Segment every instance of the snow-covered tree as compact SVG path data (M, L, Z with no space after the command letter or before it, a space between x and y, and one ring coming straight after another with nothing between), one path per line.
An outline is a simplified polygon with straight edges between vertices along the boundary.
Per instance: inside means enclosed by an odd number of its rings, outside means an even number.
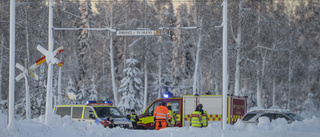
M88 30L83 29L79 29L78 33L78 40L77 55L79 67L79 81L76 81L78 87L83 84L87 84L86 78L89 77L88 74L88 70L91 63L90 58L91 58L91 54L89 54L90 48L89 39L90 35L90 31ZM86 0L82 2L81 2L79 7L81 14L81 21L77 23L78 27L79 28L90 28L90 21L92 14L91 0Z
M89 88L89 93L90 95L88 99L90 100L94 100L97 101L98 97L97 98L97 93L98 93L96 89L95 80L94 75L91 80L91 84L92 83L90 87Z
M320 112L316 107L314 103L313 104L314 100L314 96L311 92L310 94L309 92L307 100L298 108L303 110L300 111L302 111L301 115L305 117L311 118L313 116L320 116L319 112Z
M246 92L248 97L247 100L247 107L249 111L249 108L256 107L257 105L257 101L256 94L253 90L249 90L247 91Z
M87 102L89 95L89 94L85 85L83 84L80 88L76 94L77 96L76 100L80 103L85 103L86 100Z
M141 92L142 86L141 87L142 82L141 80L138 76L138 75L140 72L140 70L135 66L138 62L139 61L131 57L130 59L127 59L127 64L128 68L124 69L125 75L125 77L121 80L121 84L118 92L121 94L121 98L119 102L118 106L121 111L125 112L129 109L135 109L137 113L141 113L143 105L142 102L142 90Z

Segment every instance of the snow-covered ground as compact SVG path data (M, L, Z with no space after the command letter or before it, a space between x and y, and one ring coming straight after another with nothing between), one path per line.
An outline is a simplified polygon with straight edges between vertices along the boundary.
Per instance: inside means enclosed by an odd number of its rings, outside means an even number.
M226 130L222 130L220 123L211 124L206 128L182 127L184 128L169 128L158 131L152 130L135 130L116 128L111 129L103 127L99 125L93 125L83 122L78 122L70 120L70 117L65 117L61 118L58 116L53 116L50 124L43 124L44 117L42 115L40 118L29 120L15 121L15 129L7 130L7 115L0 112L0 137L90 137L160 137L320 137L320 119L316 117L310 118L300 122L293 122L292 124L288 124L284 119L276 120L270 123L268 118L263 118L259 119L260 123L257 125L245 125L241 122L239 122L234 125L228 125Z

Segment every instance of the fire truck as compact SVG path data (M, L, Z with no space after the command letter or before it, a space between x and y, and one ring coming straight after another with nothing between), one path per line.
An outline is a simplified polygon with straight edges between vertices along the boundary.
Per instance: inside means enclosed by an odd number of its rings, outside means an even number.
M168 103L170 102L172 104L172 108L176 113L177 119L175 127L181 127L190 126L191 113L193 112L198 104L203 104L203 110L207 111L208 124L221 121L222 119L222 95L202 95L198 96L190 95L185 95L182 97L169 97L165 93L164 98L160 98L153 101L144 111L139 117L139 122L137 122L139 128L148 129L154 129L155 127L154 122L153 113L155 109L162 101ZM227 98L228 100L227 122L230 124L234 124L237 120L242 118L247 111L247 101L246 97L234 96L229 96L229 94Z

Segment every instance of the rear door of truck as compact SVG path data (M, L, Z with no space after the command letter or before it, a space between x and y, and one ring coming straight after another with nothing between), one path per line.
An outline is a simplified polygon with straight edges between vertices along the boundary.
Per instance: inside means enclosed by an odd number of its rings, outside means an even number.
M212 123L217 121L221 121L222 107L222 96L220 95L202 95L195 97L197 96L189 95L185 95L183 99L183 104L184 102L183 109L183 117L184 123L183 121L183 126L190 126L191 114L195 109L198 104L202 104L203 106L203 110L205 110L207 111L208 123Z
M230 95L228 102L230 102L230 107L229 105L228 111L230 111L230 116L231 114L230 120L232 125L237 122L238 119L240 119L246 114L247 110L247 99L243 97L231 96Z

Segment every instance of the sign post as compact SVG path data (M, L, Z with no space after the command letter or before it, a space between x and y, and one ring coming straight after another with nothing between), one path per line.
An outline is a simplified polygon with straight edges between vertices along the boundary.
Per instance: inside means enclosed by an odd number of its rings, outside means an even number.
M67 94L67 99L68 97L71 101L72 99L71 108L71 118L72 120L73 112L73 101L77 100L76 99L76 95L74 93L70 92L68 93Z
M24 67L18 63L16 63L16 68L17 68L23 72L14 78L16 79L14 80L18 81L24 77L25 79L26 96L26 119L30 119L31 118L30 111L30 96L29 92L28 77L29 76L33 77L36 80L38 80L38 75L35 74L31 71L36 68L36 66L35 68L33 64L33 68L32 70L30 69L29 71L28 67L28 63L26 58L25 61L25 67Z
M47 50L41 46L39 45L37 46L37 50L41 52L41 53L45 56L36 61L36 64L37 66L41 64L46 61L48 65L48 69L47 86L46 103L45 123L46 125L48 122L49 116L52 111L51 107L52 107L51 103L52 93L52 87L53 67L52 65L54 64L58 64L61 68L62 67L64 63L57 58L56 59L56 55L60 54L63 50L64 52L64 48L63 46L53 51Z

